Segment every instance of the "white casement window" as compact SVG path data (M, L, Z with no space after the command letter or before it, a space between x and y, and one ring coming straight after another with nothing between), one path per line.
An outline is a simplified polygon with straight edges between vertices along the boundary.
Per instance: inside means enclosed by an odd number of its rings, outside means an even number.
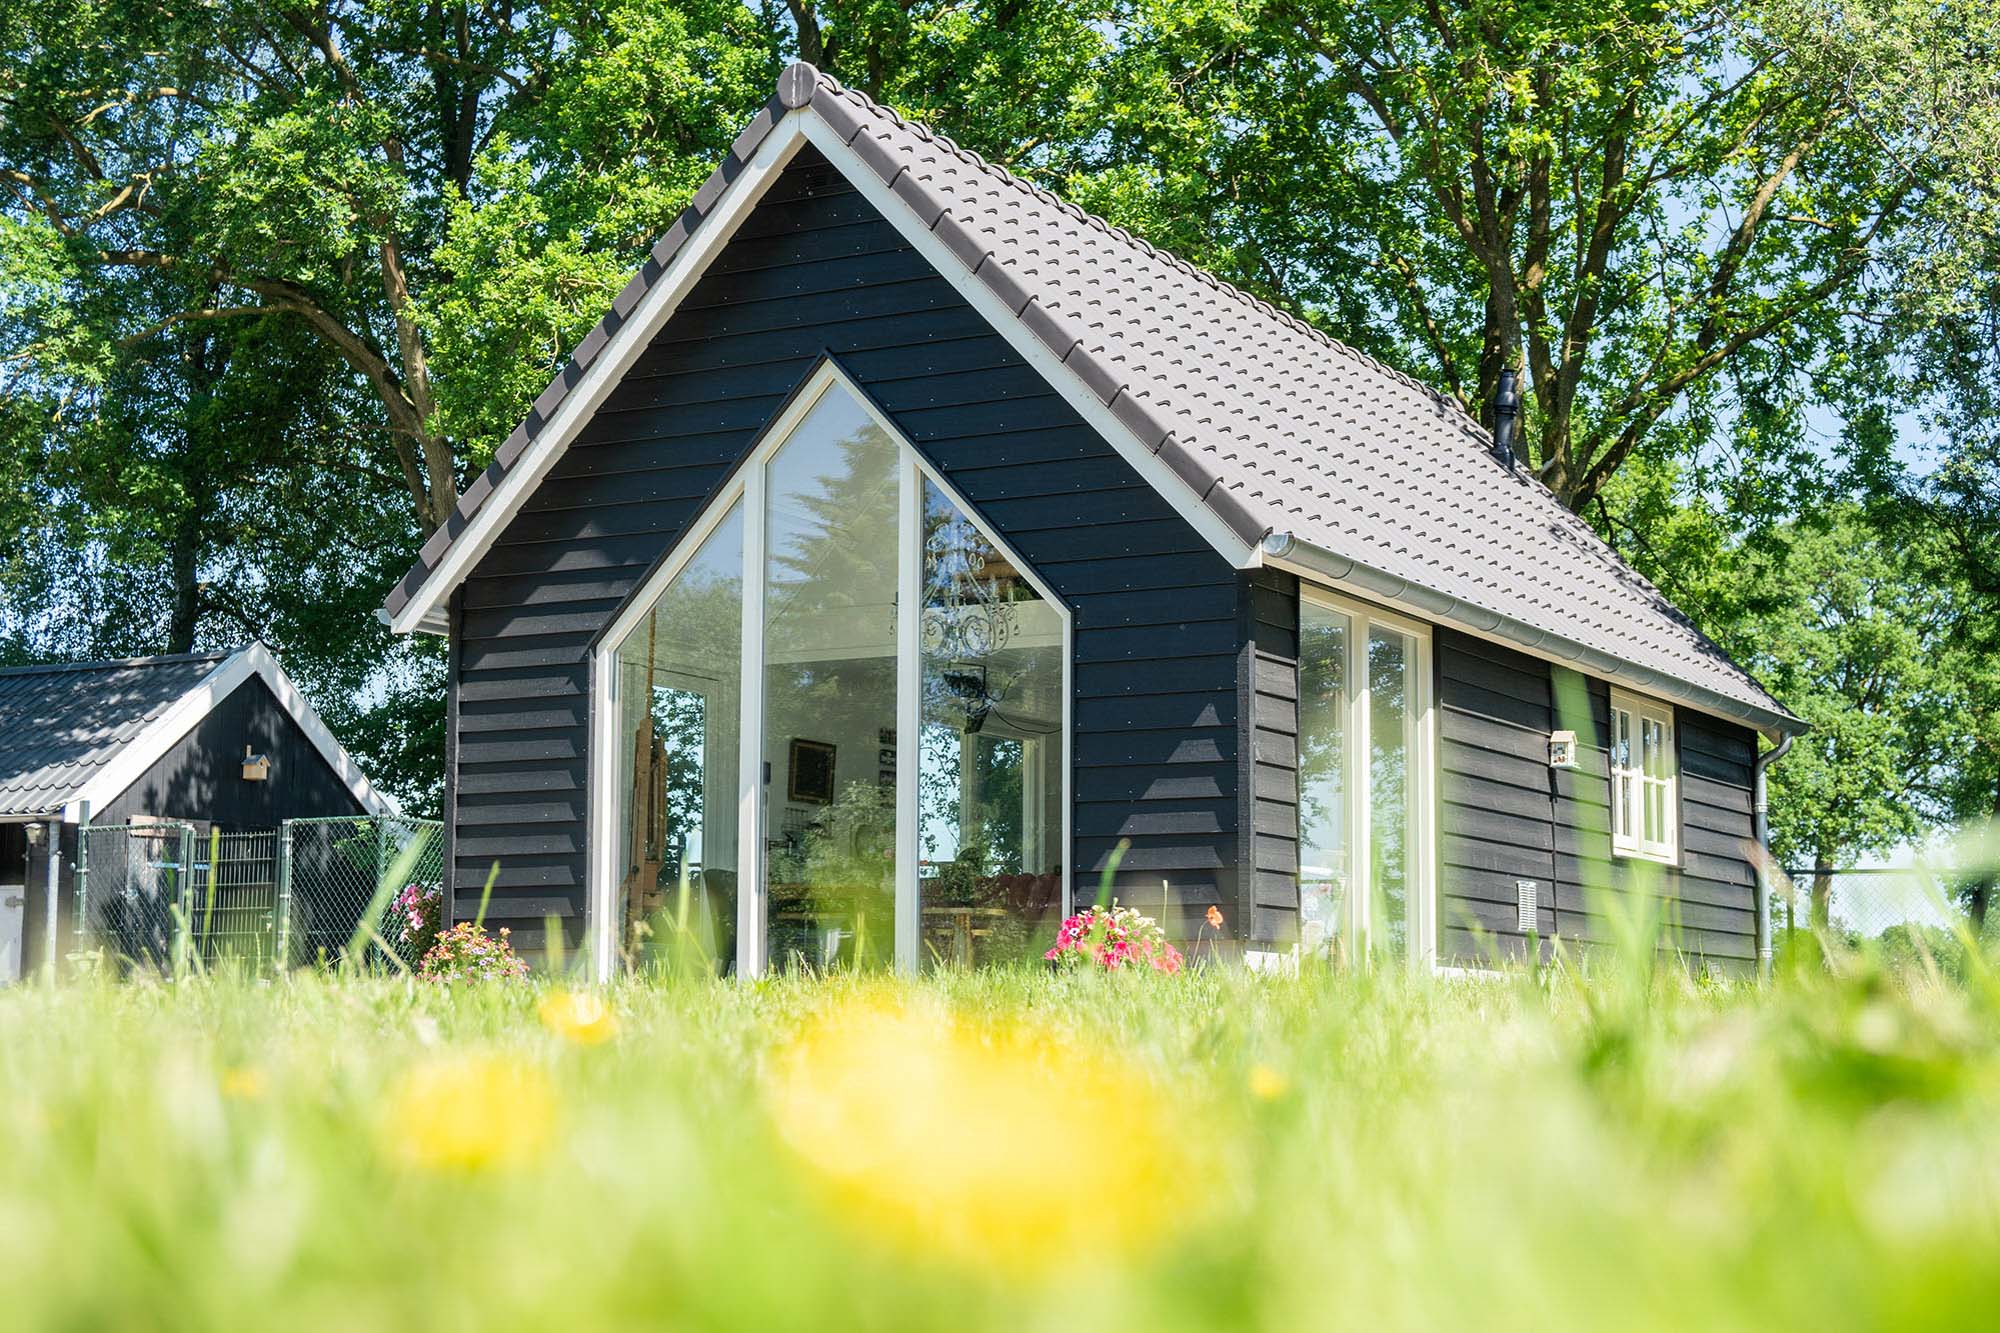
M819 369L599 643L594 656L592 927L597 970L689 966L750 977L768 969L953 966L1025 958L1047 947L1069 903L1070 629L1069 611L829 361Z
M1300 836L1301 949L1359 963L1365 960L1429 968L1436 957L1436 894L1434 845L1435 743L1428 627L1307 584L1301 589L1300 626L1298 787Z
M1672 862L1678 854L1678 770L1671 708L1660 702L1615 689L1611 691L1609 768L1611 781L1613 850L1617 855Z

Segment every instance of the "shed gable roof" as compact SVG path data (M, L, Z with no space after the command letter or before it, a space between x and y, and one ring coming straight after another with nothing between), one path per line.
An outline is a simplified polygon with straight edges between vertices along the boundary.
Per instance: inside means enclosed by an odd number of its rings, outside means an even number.
M376 792L259 642L231 652L0 668L0 816L34 815L75 819L84 801L98 808L119 795L224 698L247 681L260 678L364 807L379 814L393 812L394 803Z
M501 490L530 490L542 469L523 465L568 441L551 423L621 335L662 278L780 129L801 132L882 205L883 211L996 321L1100 425L1233 561L1257 564L1259 541L1388 601L1776 730L1794 729L1797 720L1536 480L1497 461L1486 433L1451 400L1204 272L1097 218L800 64L785 71L779 89L554 382L387 601L398 628L438 627L437 610L498 523L487 510Z

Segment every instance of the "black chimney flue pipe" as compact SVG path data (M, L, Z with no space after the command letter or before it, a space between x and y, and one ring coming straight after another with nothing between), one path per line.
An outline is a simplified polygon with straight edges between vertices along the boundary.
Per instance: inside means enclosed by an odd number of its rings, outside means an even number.
M1494 433L1494 451L1500 462L1511 471L1514 466L1514 439L1520 407L1520 400L1517 388L1517 373L1511 369L1504 369L1499 373L1494 405L1495 428Z

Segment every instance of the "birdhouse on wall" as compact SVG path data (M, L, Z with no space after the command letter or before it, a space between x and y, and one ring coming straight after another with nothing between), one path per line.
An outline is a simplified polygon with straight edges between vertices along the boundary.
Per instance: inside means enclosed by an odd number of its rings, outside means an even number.
M1568 730L1560 730L1552 733L1549 742L1549 763L1552 768L1563 769L1573 769L1577 767L1578 762L1576 733Z
M270 760L268 756L254 753L251 746L246 745L242 765L242 778L246 781L263 781L268 779L270 768Z

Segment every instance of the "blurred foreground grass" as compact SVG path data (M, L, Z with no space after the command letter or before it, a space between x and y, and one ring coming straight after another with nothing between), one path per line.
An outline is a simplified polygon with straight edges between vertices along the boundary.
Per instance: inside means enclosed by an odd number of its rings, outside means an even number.
M1692 983L1674 969L1453 981L1331 975L1263 979L1217 969L1158 984L1026 972L894 981L624 986L595 1001L539 986L449 990L388 978L14 990L0 998L0 1270L8 1326L47 1328L1032 1328L1393 1327L1741 1329L1987 1326L2000 1308L2000 1004L1983 976L1966 988L1887 978L1859 961L1757 991Z

